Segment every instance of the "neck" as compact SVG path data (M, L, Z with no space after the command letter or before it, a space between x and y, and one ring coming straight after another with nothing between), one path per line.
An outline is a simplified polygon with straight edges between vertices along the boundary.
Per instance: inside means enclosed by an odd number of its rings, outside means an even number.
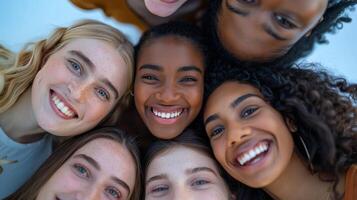
M4 112L0 114L0 126L9 137L18 142L23 143L28 143L36 141L41 139L44 134L44 132L39 126L33 112L31 98L31 87L29 87L19 98L14 105Z
M285 170L280 177L271 184L264 188L267 193L275 199L286 200L298 200L302 199L307 200L327 200L332 199L333 195L332 188L334 182L325 182L320 180L317 174L313 174L309 171L308 167L304 165L303 161L294 153L289 164ZM344 181L341 180L340 183Z

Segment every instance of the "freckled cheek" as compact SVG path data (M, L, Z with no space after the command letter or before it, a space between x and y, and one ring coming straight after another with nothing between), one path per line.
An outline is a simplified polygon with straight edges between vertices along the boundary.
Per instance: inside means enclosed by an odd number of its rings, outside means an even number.
M92 122L96 123L101 121L103 118L107 116L109 112L113 109L113 106L110 104L105 105L105 103L103 103L93 102L96 100L92 100L92 102L88 104L87 105L85 109L85 117L86 121Z

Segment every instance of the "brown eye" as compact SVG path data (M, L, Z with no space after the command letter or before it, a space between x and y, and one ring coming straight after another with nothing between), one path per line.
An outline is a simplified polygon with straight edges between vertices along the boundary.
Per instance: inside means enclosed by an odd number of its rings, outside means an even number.
M274 13L274 18L277 23L282 27L286 29L293 29L298 27L291 21L291 20L284 16L277 13Z
M257 111L259 109L256 107L250 107L243 109L243 110L240 115L241 118L244 119L249 117Z

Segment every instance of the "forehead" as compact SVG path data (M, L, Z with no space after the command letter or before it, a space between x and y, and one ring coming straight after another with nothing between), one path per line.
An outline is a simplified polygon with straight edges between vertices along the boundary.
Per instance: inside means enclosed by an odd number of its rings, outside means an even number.
M200 151L189 147L181 146L175 146L163 152L158 154L152 161L149 166L148 170L148 174L147 178L149 178L148 176L156 175L160 174L165 173L169 176L174 176L177 174L184 175L187 169L192 169L198 167L207 167L217 171L216 166L214 160L207 155ZM187 156L187 155L189 155L189 160Z
M222 84L214 90L210 96L209 95L208 101L206 105L205 113L206 113L213 109L218 109L222 107L224 105L229 105L237 98L242 95L250 93L251 94L255 94L261 96L261 94L259 90L253 86L233 81L229 81Z
M101 169L101 173L106 176L114 176L119 178L123 180L132 188L134 187L135 177L135 173L136 165L129 151L121 144L113 140L104 138L98 138L89 142L75 152L72 157L79 154L84 154L94 159L99 165Z
M146 63L150 62L152 64L156 64L165 63L165 66L180 66L196 64L199 67L203 67L203 56L199 48L194 45L193 42L188 39L182 38L178 36L174 36L168 35L170 36L166 36L152 39L142 46L138 60L139 63Z
M122 80L127 76L129 66L128 68L127 64L124 61L120 52L107 42L95 39L76 39L71 41L67 44L61 49L60 49L58 53L69 56L69 52L74 50L79 51L83 54L96 66L95 73L102 78L106 78L111 81L113 85L117 87L117 89L124 84Z

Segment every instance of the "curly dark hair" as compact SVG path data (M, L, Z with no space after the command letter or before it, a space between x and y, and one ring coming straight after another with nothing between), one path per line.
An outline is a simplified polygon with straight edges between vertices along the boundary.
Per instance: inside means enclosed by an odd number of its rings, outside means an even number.
M236 58L235 56L225 49L221 43L217 34L217 30L218 14L221 8L222 0L211 0L207 11L202 19L203 28L204 32L209 39L210 51L215 53L209 56L215 60L217 56L222 59L227 60L230 62L239 64L241 66L254 66L277 67L283 66L288 67L292 66L299 59L307 56L312 52L316 43L320 44L324 44L328 43L326 36L327 32L333 34L343 28L344 23L349 23L353 20L346 13L347 10L352 10L357 3L357 0L329 0L327 8L323 15L323 20L313 28L309 36L300 38L290 49L286 54L270 61L262 62L256 61L254 64L252 61L248 62L240 58Z
M197 26L186 22L178 21L173 21L159 25L153 27L144 33L140 39L137 45L135 46L134 57L135 63L140 54L143 47L152 41L159 38L167 36L175 36L186 40L193 44L202 54L205 62L206 60L207 50L206 46L207 42L201 29Z
M305 161L309 162L304 150L297 136L301 136L305 142L311 157L311 162L314 167L314 173L318 173L321 180L334 182L334 192L337 200L339 195L336 191L335 188L339 180L338 175L345 172L352 164L357 164L357 84L348 83L346 79L332 75L322 69L320 65L311 63L303 64L282 70L274 68L249 67L245 68L239 68L235 66L224 66L224 70L222 70L223 65L228 64L217 61L215 65L206 75L205 91L206 99L218 86L227 81L235 81L252 85L258 89L269 103L285 118L291 119L298 128L297 134L292 134L296 148ZM238 192L240 199L263 199L268 197L262 190L253 189L243 185L242 192Z

